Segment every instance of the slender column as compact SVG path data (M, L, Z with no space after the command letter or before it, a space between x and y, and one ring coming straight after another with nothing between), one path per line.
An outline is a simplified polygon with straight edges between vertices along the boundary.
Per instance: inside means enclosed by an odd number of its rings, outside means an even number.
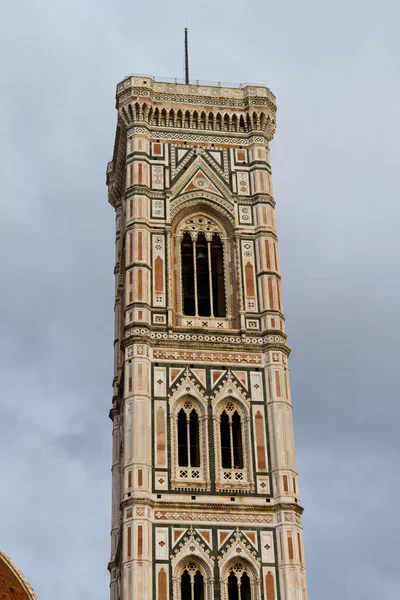
M191 576L191 600L194 600L194 576Z
M233 469L235 465L234 464L234 459L233 440L233 435L232 422L232 418L233 417L229 416L230 437L230 443L231 463L231 469Z
M187 447L188 463L188 467L191 467L191 461L190 442L190 414L187 413L186 417L187 419Z
M196 240L193 240L193 256L194 276L194 283L195 303L195 315L197 318L198 314L198 306L197 285L197 268L196 247Z
M214 318L213 303L213 298L212 277L212 271L211 250L211 241L207 240L208 261L209 278L210 296L210 316Z

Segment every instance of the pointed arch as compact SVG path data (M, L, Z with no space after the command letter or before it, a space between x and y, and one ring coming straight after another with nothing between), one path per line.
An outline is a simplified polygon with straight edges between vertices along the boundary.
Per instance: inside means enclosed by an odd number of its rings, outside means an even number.
M140 120L140 107L139 103L136 102L135 105L135 120L138 121Z
M192 123L192 127L196 129L198 128L198 113L199 112L195 111L193 113Z
M171 457L172 475L171 486L176 489L209 489L209 474L207 405L203 398L187 394L170 401L171 437ZM185 389L189 386L185 385Z
M269 571L266 576L265 579L265 584L266 600L275 600L275 589L274 578L271 572Z
M221 560L220 569L221 593L221 600L236 600L240 597L240 600L261 600L261 592L259 567L255 560L250 555L244 546L240 544L243 553L240 557L236 556L233 558L229 557ZM240 596L237 594L240 589Z
M208 128L209 130L213 130L214 128L214 114L211 112L210 111L208 118Z
M243 115L244 114L240 115L239 124L239 132L246 132L246 128L244 119Z
M250 261L248 261L245 266L245 277L246 291L246 295L250 298L255 298L255 289L254 270L253 266Z
M173 109L170 109L169 113L168 126L170 127L174 127L175 125L175 113Z
M216 120L216 127L215 127L217 131L221 131L222 129L222 117L220 113L217 113Z
M237 257L235 252L233 226L231 215L220 202L219 197L215 195L215 203L207 190L207 198L202 199L203 191L199 190L197 198L190 199L185 201L185 194L176 196L177 201L171 203L171 210L173 234L173 251L170 256L170 261L168 268L177 271L177 277L171 283L171 293L176 308L175 313L175 322L183 325L207 327L221 327L219 319L226 319L228 327L236 327L239 312L239 300L233 290L237 280ZM211 229L201 229L201 224L196 222L195 227L206 235L207 245L211 244L211 253L202 251L206 266L210 253L212 263L211 284L213 303L213 316L202 318L199 313L197 317L194 303L191 312L193 320L189 316L185 319L184 300L184 290L182 286L183 270L183 250L182 245L185 232L190 233L190 227L185 229L188 219L203 218L202 224L209 224ZM187 254L186 259L194 280L194 265L193 242L189 236L185 238ZM214 232L218 233L219 239L213 238ZM194 301L194 281L193 283L193 303ZM207 175L206 167L203 173Z
M126 124L129 124L131 121L131 119L126 110L125 107L122 107L121 112L123 119Z
M214 579L213 574L214 566L211 560L199 543L195 535L195 531L191 530L191 535L184 538L184 543L181 542L179 552L171 559L173 588L173 598L179 600L191 600L191 590L186 589L186 595L182 595L182 576L186 571L191 575L193 584L195 584L194 577L199 572L203 581L203 595L194 596L194 600L214 600Z
M158 573L158 600L167 600L167 575L165 570L162 566Z
M153 124L154 126L158 126L159 124L159 110L157 107L154 111L153 116Z
M182 110L179 109L177 112L177 116L176 125L178 127L182 127L183 125L183 119Z
M251 119L249 114L247 112L246 117L246 128L249 133L252 129L252 124Z
M128 111L130 119L130 120L133 124L134 120L135 120L133 111L132 106L130 103L128 106Z
M228 114L226 113L224 117L223 126L223 130L227 132L230 130L230 119Z
M186 110L184 120L184 127L186 128L190 128L191 115L190 114L189 110Z
M206 129L206 115L204 111L202 111L200 117L200 129Z
M161 126L164 126L164 128L167 124L167 112L165 108L163 108L161 114Z
M232 130L233 132L237 132L238 124L238 118L236 114L235 113L232 117Z
M254 489L252 457L252 447L250 425L250 410L241 399L226 396L219 399L213 408L214 438L216 442L215 453L215 461L216 483L217 489L223 490L248 489Z

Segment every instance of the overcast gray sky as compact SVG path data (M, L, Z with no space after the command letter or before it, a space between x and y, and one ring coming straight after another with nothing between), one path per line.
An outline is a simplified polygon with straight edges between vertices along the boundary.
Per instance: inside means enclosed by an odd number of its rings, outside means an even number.
M183 28L188 21L192 79L265 83L278 97L278 128L271 149L289 343L292 348L291 375L302 502L305 507L305 546L310 600L399 600L400 570L398 546L399 448L399 149L400 120L399 41L400 3L396 0L336 0L332 2L284 0L138 2L123 0L2 0L0 12L0 143L1 226L0 249L0 382L0 545L24 571L41 600L107 600L110 515L110 420L112 361L114 215L106 197L105 167L112 154L116 116L114 98L116 82L133 72L180 78L183 73Z

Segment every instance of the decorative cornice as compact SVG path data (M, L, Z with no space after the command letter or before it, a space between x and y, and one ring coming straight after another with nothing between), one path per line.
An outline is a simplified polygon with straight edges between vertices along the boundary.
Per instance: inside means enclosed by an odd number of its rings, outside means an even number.
M155 510L182 510L186 512L195 509L199 509L203 512L210 512L215 511L220 512L229 506L229 511L242 514L251 513L274 514L280 511L293 511L300 516L304 512L304 508L297 503L278 503L274 504L272 499L268 505L250 505L244 504L239 506L228 503L224 504L211 502L203 503L205 502L186 501L181 499L178 501L160 501L147 498L130 497L125 499L121 503L121 508L126 508L130 506L146 506ZM246 499L257 497L258 494L245 495ZM210 497L209 492L207 495L202 497ZM171 494L171 492L166 492L166 494Z
M176 81L157 81L151 77L133 75L126 78L118 84L116 92L117 106L129 97L139 97L148 98L154 101L195 104L219 107L237 107L246 108L252 106L267 106L272 112L276 113L276 97L266 86L258 85L246 85L242 87L217 84L213 85L198 83L183 84Z
M239 353L255 353L258 355L269 350L275 349L284 352L288 357L290 353L290 349L286 344L286 334L274 335L262 335L259 337L241 336L229 334L224 334L220 331L214 334L206 333L196 333L186 332L178 333L171 330L167 331L155 331L145 328L139 328L135 327L125 331L125 337L121 342L123 348L133 343L145 343L151 345L153 348L175 350L185 350L192 355L186 360L192 360L194 350L199 355L204 351L213 351L217 353L221 351ZM215 345L218 345L218 350L215 349ZM201 349L199 349L199 343L201 343Z
M203 143L226 144L248 146L255 143L266 143L271 139L262 132L258 132L254 136L254 132L244 133L237 133L229 132L229 136L225 131L218 132L213 130L209 132L200 130L191 130L183 128L170 128L166 127L162 130L144 124L130 127L127 133L127 136L137 134L147 135L153 139L162 139L173 142L178 141L186 141Z

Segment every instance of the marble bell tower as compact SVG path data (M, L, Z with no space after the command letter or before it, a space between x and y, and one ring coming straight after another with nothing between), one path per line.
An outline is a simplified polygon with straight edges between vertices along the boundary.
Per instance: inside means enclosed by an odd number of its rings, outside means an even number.
M113 398L110 414L113 425L111 557L109 565L111 600L307 600L300 499L296 463L286 340L269 146L275 131L276 98L267 87L255 85L235 87L163 80L142 76L130 76L117 85L116 102L118 117L113 158L107 168L108 197L116 216L115 315Z

